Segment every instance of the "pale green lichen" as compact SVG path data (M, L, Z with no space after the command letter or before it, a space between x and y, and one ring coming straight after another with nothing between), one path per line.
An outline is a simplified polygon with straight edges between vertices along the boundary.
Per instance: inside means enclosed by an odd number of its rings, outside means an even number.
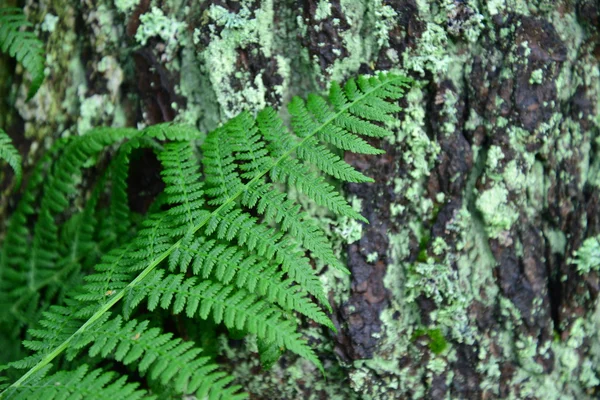
M434 21L441 25L446 25L448 30L455 35L461 35L465 37L469 43L476 43L482 31L485 27L484 22L485 18L480 11L478 2L474 0L468 0L458 3L453 0L442 0L443 5L438 14L434 16ZM468 15L465 19L465 14Z
M332 80L340 81L350 74L358 70L361 63L365 60L370 60L372 53L372 44L368 41L363 40L361 33L368 21L366 17L367 6L363 0L340 0L340 6L350 28L338 31L342 39L342 43L348 55L346 57L336 59L332 65L326 71ZM313 59L318 70L318 56L315 54Z
M48 12L45 16L43 21L40 27L42 31L48 32L51 33L56 29L56 26L59 20L59 17Z
M85 23L90 26L94 33L92 43L96 52L100 54L119 46L120 41L119 37L123 35L123 27L116 22L115 12L105 4L100 4L87 14Z
M413 166L410 171L410 175L414 182L418 182L428 176L437 156L440 151L440 147L438 143L430 139L426 130L426 112L422 101L424 94L422 90L415 86L406 94L405 98L408 104L404 111L406 117L401 121L400 128L395 138L389 139L396 143L401 143L405 142L409 148L409 151L403 152L403 158L405 162ZM403 190L396 185L396 191ZM421 191L415 188L416 193ZM416 197L411 199L416 201Z
M102 73L105 77L107 81L106 85L109 92L111 96L111 100L115 101L118 98L121 85L124 79L124 73L121 67L115 57L109 56L104 56L100 61L97 66L98 72Z
M249 9L245 7L241 9L238 13L233 13L221 6L212 4L209 9L208 14L212 19L215 23L216 26L222 26L228 29L240 29L247 23L247 19L250 17L251 13Z
M505 158L504 154L501 147L492 144L488 150L486 165L489 171L496 171L500 164L500 161Z
M261 51L265 57L270 57L273 44L273 35L272 28L274 11L272 0L261 2L260 8L254 11L254 18L251 18L251 12L245 3L237 14L229 12L222 7L213 5L209 8L208 15L213 24L208 25L213 35L210 44L200 55L205 67L204 71L207 75L211 86L214 91L224 118L231 118L244 109L257 110L266 107L266 90L264 86L261 73L251 78L248 72L241 72L236 69L236 62L239 48L244 48L251 43L260 43L260 49L253 51ZM230 83L233 77L242 82L242 90L233 90ZM222 27L220 35L215 34L217 27Z
M331 80L340 81L355 73L365 61L370 64L380 48L388 43L389 33L397 23L397 12L382 0L341 0L340 4L342 13L348 25L348 29L338 31L342 40L342 44L347 53L345 57L336 59L332 65L328 67L326 73L330 76ZM317 73L321 73L318 63L318 56L314 54L313 61ZM334 53L340 49L333 49ZM365 32L370 32L366 36Z
M528 361L521 359L525 364L517 370L511 383L520 386L519 398L535 397L554 400L592 398L593 390L589 391L599 384L598 365L600 353L599 338L600 319L598 317L598 301L594 309L583 318L578 318L570 327L567 338L563 340L558 339L550 342L539 353L548 355L554 353L554 364L550 373L534 373L540 370L533 360ZM536 357L535 347L538 345L532 339L527 342L520 341L519 350L522 356ZM516 393L512 393L510 398L517 399ZM533 368L532 372L529 368Z
M587 274L591 272L600 270L600 237L595 236L586 239L576 252L575 250L573 263L577 266L577 271L582 274Z
M363 224L351 218L343 217L338 220L337 225L334 229L334 232L340 236L346 243L350 244L360 240L362 236ZM360 213L362 206L362 201L358 197L354 196L350 199L350 203L354 210Z
M519 218L519 214L508 201L508 191L504 184L498 183L480 194L476 201L476 207L481 212L486 225L486 231L491 238L498 238L503 231L508 231Z
M441 256L447 254L447 253L450 249L448 245L446 243L443 238L439 237L436 237L433 242L432 246L432 250L435 255L437 256Z
M530 84L541 84L543 81L543 70L541 69L537 69L533 71L532 72L529 81Z
M466 311L471 300L461 288L459 276L449 263L437 263L431 259L424 263L417 263L408 268L406 284L406 302L415 302L418 297L423 296L434 301L436 309L432 310L429 316L433 326L442 328L442 332L460 343L473 344L475 332L469 323L469 319Z
M377 261L379 257L379 255L377 252L373 252L368 254L367 253L366 260L368 263L373 263Z
M566 247L567 241L566 235L561 230L547 229L549 230L544 230L544 234L550 246L552 253L557 254L564 255Z
M441 113L445 120L441 128L441 130L446 136L450 136L455 133L458 120L456 105L458 101L458 98L454 92L450 90L446 90L444 94L444 100Z
M426 70L430 70L435 75L442 75L447 73L452 58L450 57L449 50L451 46L445 30L440 26L434 23L427 23L426 29L422 34L415 49L403 52L404 67L424 75Z
M138 5L140 0L114 0L114 4L117 9L118 10L123 13L128 13L132 10Z
M144 47L150 38L154 37L158 37L165 43L165 53L169 60L173 58L175 50L180 46L184 46L186 41L185 31L187 27L185 23L178 21L171 17L167 17L160 8L152 7L151 11L140 16L140 24L135 35L135 40Z
M320 0L316 8L316 12L315 13L314 18L316 21L320 21L325 19L331 15L331 5L329 1L327 0Z
M390 31L396 23L396 19L398 15L394 9L390 6L385 4L382 0L374 1L370 8L374 14L374 34L377 39L377 45L380 47L388 44L389 34Z
M505 184L508 189L512 191L521 190L525 188L527 183L527 178L522 172L516 160L511 160L505 165L503 173L503 177Z
M530 7L532 7L532 0L491 0L487 2L487 10L490 15L493 16L511 11L517 14L526 15L530 15Z
M96 126L101 124L98 123L106 116L113 114L114 110L114 104L109 100L107 95L95 94L82 100L79 111L79 117L77 123L77 131L81 136Z

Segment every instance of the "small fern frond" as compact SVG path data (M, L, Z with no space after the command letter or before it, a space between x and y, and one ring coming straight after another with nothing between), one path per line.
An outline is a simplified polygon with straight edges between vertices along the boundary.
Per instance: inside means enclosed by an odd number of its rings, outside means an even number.
M165 140L182 142L200 139L203 135L194 127L186 124L176 124L172 122L167 122L165 123L155 124L144 129L141 133L141 135L163 141Z
M202 163L204 167L205 179L207 187L206 194L213 199L208 200L208 204L213 205L221 205L226 203L244 186L236 169L234 154L235 147L224 133L225 128L219 128L208 135L204 143Z
M298 158L316 166L323 172L336 178L348 182L355 182L359 183L366 182L373 182L373 179L365 176L340 159L337 155L333 154L327 147L320 145L318 141L313 137L306 139L297 149Z
M211 362L209 357L200 357L202 350L194 346L193 342L185 342L180 339L173 339L171 334L162 334L158 328L149 328L148 321L140 322L133 320L125 322L121 316L109 319L110 313L105 314L82 332L76 332L81 321L68 314L64 307L54 307L44 316L43 329L31 330L32 336L37 339L25 343L27 347L42 354L49 350L48 345L67 337L72 337L72 344L66 352L67 359L73 360L83 348L89 347L88 354L92 359L98 355L104 358L111 356L117 361L127 365L134 364L142 375L148 374L149 379L159 382L164 386L168 386L180 394L197 393L200 399L204 395L210 395L216 399L245 398L239 391L239 386L230 385L232 378L217 370L217 366ZM10 364L16 368L28 368L39 361L40 355Z
M40 320L39 328L34 329L30 329L31 339L23 342L25 347L38 353L31 357L11 363L11 365L18 369L30 368L32 364L39 362L39 359L74 333L80 325L80 320L78 320L70 308L75 304L71 301L67 301L65 306L53 306L48 310L43 313L44 318Z
M21 157L18 151L14 147L10 138L1 128L0 131L0 160L3 160L7 162L13 170L15 175L15 190L19 188L22 178L22 168L21 164L22 162Z
M264 215L265 220L279 225L282 231L288 232L302 245L311 252L312 256L341 271L348 273L346 268L335 255L332 248L323 231L307 214L301 210L301 206L287 198L286 194L276 189L273 184L266 183L264 177L249 186L242 196L241 203L250 208L255 208L258 213Z
M28 21L20 8L7 7L9 8L0 8L0 49L4 52L15 58L30 74L32 79L28 93L27 100L31 99L38 90L44 79L44 70L45 62L44 45L35 35L35 34L24 29L34 26Z

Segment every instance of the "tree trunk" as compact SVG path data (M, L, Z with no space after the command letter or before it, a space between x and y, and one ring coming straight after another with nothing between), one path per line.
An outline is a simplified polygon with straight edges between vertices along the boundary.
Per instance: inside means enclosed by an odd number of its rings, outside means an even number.
M226 1L142 0L27 0L26 12L47 45L48 78L34 99L25 104L26 87L4 85L4 98L16 98L16 112L2 120L31 164L54 137L81 134L95 125L132 126L173 120L191 123L206 132L242 110L256 111L267 105L282 106L295 95L326 91L329 81L389 70L416 77L417 83L405 98L395 136L384 144L386 155L365 157L346 154L346 159L377 181L372 184L348 184L345 191L371 224L323 220L341 256L347 257L351 278L324 273L338 331L334 334L309 325L305 331L327 367L327 380L309 363L286 354L270 371L261 370L256 356L234 342L222 341L223 360L255 399L333 399L500 398L579 399L598 396L600 355L599 265L573 257L584 241L600 233L599 193L600 73L600 5L597 1L509 0L230 0ZM140 167L140 191L144 191L144 167Z

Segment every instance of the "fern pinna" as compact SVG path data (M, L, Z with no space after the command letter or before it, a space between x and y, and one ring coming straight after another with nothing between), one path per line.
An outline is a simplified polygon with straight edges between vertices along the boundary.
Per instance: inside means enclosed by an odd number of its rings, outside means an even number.
M139 132L131 129L99 129L59 143L32 173L22 200L9 223L0 265L1 301L9 306L2 312L4 341L20 337L22 328L28 328L25 346L31 353L19 361L6 360L5 375L15 381L1 393L6 398L52 398L76 396L107 398L121 391L131 398L150 396L165 398L191 394L199 398L230 399L247 397L229 374L219 370L214 358L191 341L161 331L161 321L174 317L222 324L232 332L255 335L264 365L274 362L284 348L306 358L323 370L319 359L298 330L298 315L335 330L325 311L331 308L310 259L346 272L319 225L286 192L291 186L336 214L365 221L318 171L344 181L365 183L372 180L345 163L330 147L366 154L383 153L358 135L384 138L400 107L393 101L399 99L411 80L401 76L383 74L348 81L344 87L332 84L328 100L313 94L305 101L295 97L289 106L292 133L271 107L260 112L255 119L246 111L207 135L198 155L194 143L203 136L191 128L169 124L155 125ZM161 164L164 187L144 217L135 214L128 207L127 176L132 153L140 147L154 150ZM125 139L79 213L70 211L80 195L76 187L84 168L105 163L101 149ZM110 373L112 369L131 371L145 379L144 390L129 379ZM29 369L18 379L17 369ZM35 199L42 198L36 214ZM48 163L59 154L58 163Z
M26 18L21 8L12 7L0 7L0 49L4 52L15 58L31 76L31 82L27 97L28 100L33 97L40 87L45 77L44 69L45 65L44 44L31 32L22 28L29 28L33 26Z
M22 177L21 156L15 148L9 136L0 128L0 160L3 160L9 164L13 171L15 175L15 188L19 187Z

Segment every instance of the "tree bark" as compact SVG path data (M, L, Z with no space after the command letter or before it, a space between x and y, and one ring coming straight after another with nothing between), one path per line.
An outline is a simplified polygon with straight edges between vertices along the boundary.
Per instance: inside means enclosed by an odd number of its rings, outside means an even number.
M572 260L585 239L600 234L599 192L600 74L600 5L597 1L505 0L230 0L226 1L144 0L42 0L28 1L25 9L48 48L48 79L34 99L25 104L26 85L4 85L4 98L16 98L16 111L2 120L31 164L55 137L80 134L97 125L133 126L174 120L194 124L206 132L242 110L256 111L268 105L279 107L296 95L325 91L330 81L388 70L413 76L418 82L404 98L395 137L380 144L388 151L382 156L345 155L346 159L377 182L346 185L346 193L371 224L332 221L315 208L353 274L348 278L322 270L333 308L337 334L306 325L306 333L327 367L327 380L310 364L286 354L270 371L260 370L257 355L236 342L222 341L221 350L228 368L256 399L333 399L500 398L577 399L597 397L600 383L600 314L597 296L600 285L597 269L581 272ZM141 165L139 191L150 173Z

